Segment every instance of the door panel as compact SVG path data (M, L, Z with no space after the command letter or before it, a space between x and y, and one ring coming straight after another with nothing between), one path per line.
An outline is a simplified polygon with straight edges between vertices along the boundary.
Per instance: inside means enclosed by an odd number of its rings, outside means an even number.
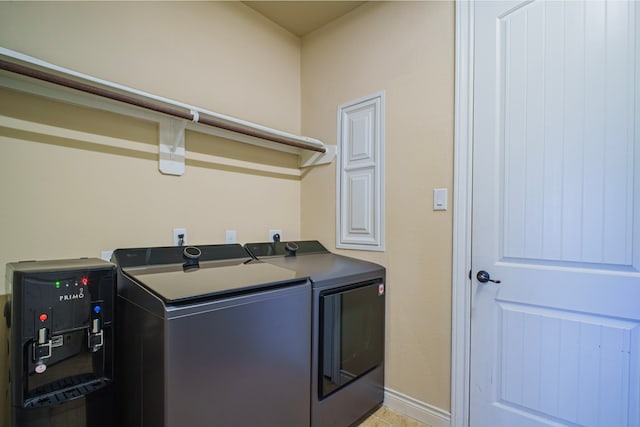
M640 5L634 2L477 2L475 7L474 152L472 271L486 270L501 283L472 284L470 425L497 427L559 425L584 426L640 426L640 203L640 109L638 91L640 84Z
M604 3L596 2L581 3L535 2L515 9L500 17L498 27L499 89L497 127L504 130L499 141L504 147L504 257L630 265L632 250L634 112L634 32L629 30L628 15L633 16L634 3L613 2L604 11ZM574 33L585 33L585 21L588 25L585 37L578 40Z
M627 425L625 412L629 403L630 349L638 346L638 324L625 320L512 303L498 303L499 341L508 345L499 347L500 369L497 376L497 384L500 404L506 409L536 414L548 420L562 420L581 425L618 426Z

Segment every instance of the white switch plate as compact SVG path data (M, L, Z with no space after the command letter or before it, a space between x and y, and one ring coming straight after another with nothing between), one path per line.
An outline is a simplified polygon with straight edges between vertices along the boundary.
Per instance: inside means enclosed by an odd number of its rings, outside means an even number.
M237 235L236 230L226 230L225 242L228 244L232 244L237 243Z
M435 188L433 191L433 210L436 211L443 210L447 210L447 188Z

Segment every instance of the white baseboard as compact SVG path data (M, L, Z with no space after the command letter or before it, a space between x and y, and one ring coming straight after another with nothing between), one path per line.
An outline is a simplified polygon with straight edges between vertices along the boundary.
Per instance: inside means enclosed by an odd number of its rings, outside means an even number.
M451 414L447 411L418 400L397 391L385 387L384 400L384 406L394 411L412 418L431 427L450 427L451 423Z

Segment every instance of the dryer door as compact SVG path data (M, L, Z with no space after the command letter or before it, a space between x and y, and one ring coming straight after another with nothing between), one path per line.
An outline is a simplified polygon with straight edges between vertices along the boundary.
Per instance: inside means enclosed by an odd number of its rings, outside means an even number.
M372 281L320 293L320 360L318 384L320 400L382 364L384 360L384 318L385 314L384 295L384 284L379 281Z

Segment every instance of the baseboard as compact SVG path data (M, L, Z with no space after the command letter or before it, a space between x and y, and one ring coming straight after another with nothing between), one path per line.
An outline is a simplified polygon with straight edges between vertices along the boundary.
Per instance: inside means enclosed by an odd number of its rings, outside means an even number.
M384 400L384 406L394 411L412 418L431 427L450 427L451 423L451 414L447 411L418 400L397 391L385 387Z

